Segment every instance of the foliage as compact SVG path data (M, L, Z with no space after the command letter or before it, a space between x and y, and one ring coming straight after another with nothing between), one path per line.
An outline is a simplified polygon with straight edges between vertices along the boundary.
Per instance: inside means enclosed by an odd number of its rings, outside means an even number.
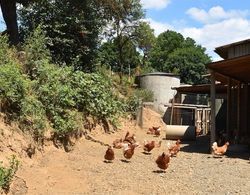
M150 53L150 61L153 68L159 71L177 73L175 74L180 74L181 82L189 84L198 84L206 82L203 77L202 79L202 74L206 74L205 64L211 62L210 58L205 52L205 48L201 47L202 46L196 44L194 40L190 38L185 38L179 33L172 31L167 31L160 34L157 38L156 43Z
M142 61L141 63L143 67L148 63L148 56L150 51L153 46L154 42L155 44L155 39L156 39L154 35L154 31L147 22L141 22L135 32L137 38L136 38L138 43L138 47L143 53Z
M9 63L12 61L11 58L10 51L8 43L8 39L7 36L4 36L0 35L0 66L4 64Z
M48 118L58 134L66 134L70 132L73 132L79 128L79 124L75 123L80 111L85 116L92 116L99 120L109 120L114 121L119 113L121 112L121 106L117 97L110 91L111 84L108 80L97 74L89 74L78 71L74 72L72 68L66 67L61 68L51 64L45 64L39 68L37 81L35 85L37 95L44 106Z
M131 113L134 118L136 117L137 110L139 106L140 102L152 102L153 100L153 92L145 89L138 89L134 91L133 94L130 95L126 101L126 105L125 110L126 112Z
M3 190L8 191L12 180L17 170L18 170L19 162L16 158L17 157L13 156L9 159L9 164L10 164L8 168L4 167L2 164L2 162L0 162L0 186Z
M24 61L25 68L27 71L27 73L30 77L31 78L35 79L37 75L37 70L39 65L45 61L50 61L51 59L50 53L46 45L47 39L44 32L41 27L42 26L38 26L34 31L33 33L32 31L25 41L24 47L25 55L25 63Z
M20 115L20 123L26 128L33 132L34 135L36 139L43 136L44 129L46 128L46 123L47 119L46 118L46 114L45 109L43 105L38 99L39 98L33 95L27 95L29 96L25 96L21 103L20 108L21 106Z
M111 80L99 74L91 74L80 71L75 71L73 67L63 67L50 63L50 55L44 44L46 40L39 27L27 40L24 46L26 56L23 64L19 64L14 60L6 64L0 65L0 99L1 111L11 114L15 114L15 119L19 120L21 128L27 130L33 133L35 139L43 136L44 130L49 124L53 128L56 135L61 137L66 136L79 130L83 125L84 119L89 116L93 116L96 120L104 122L110 121L114 124L123 111L122 103L112 88Z
M175 49L180 48L182 47L184 40L183 36L179 33L172 31L169 30L162 33L157 37L156 42L154 46L151 51L150 56L151 66L159 71L164 71L164 67L163 69L165 63L168 58L169 54L175 50Z
M135 89L134 96L135 96L142 100L144 102L153 102L154 100L154 95L152 91L145 89L137 89L136 91Z
M96 60L99 65L98 69L100 69L100 66L111 69L113 71L119 71L118 61L117 56L118 58L118 51L116 46L113 41L110 40L102 44L98 51L98 56L97 60Z
M103 66L105 66L115 72L120 72L121 68L119 65L119 55L118 40L116 37L116 39L105 42L100 48L99 50L98 57L97 61ZM128 40L124 45L121 53L123 57L123 73L131 73L131 70L135 68L139 63L139 54L136 50L136 48L132 41Z
M121 102L119 100L112 89L110 80L106 79L100 75L96 74L85 74L81 72L75 72L74 74L73 85L76 91L77 95L77 104L79 105L78 109L83 110L83 112L93 116L100 120L105 120L105 119L113 121L117 119L117 115L121 114L122 108Z
M206 55L204 53L202 48L196 47L190 47L186 48L181 48L177 49L169 55L168 59L165 64L165 70L166 70L170 72L174 72L180 75L181 81L181 82L191 84L197 84L204 83L204 79L202 75L206 74L206 70L205 65L206 64L210 62L210 58Z
M20 111L21 102L26 95L29 87L29 81L26 76L22 73L21 69L17 64L13 63L9 63L0 66L0 87L1 85L0 92L0 100L1 110L10 113L14 113L18 114Z
M126 52L128 44L136 45L135 40L136 35L135 32L140 23L140 19L142 19L144 15L142 9L142 5L140 4L140 0L135 0L131 1L125 0L113 0L109 1L103 1L106 9L106 12L109 18L110 24L109 22L109 27L106 32L106 33L111 40L113 40L116 46L118 55L117 64L119 68L120 74L120 79L122 82L122 74L124 71L124 65L126 68Z
M21 27L21 31L24 37L25 36L35 29L40 23L46 35L51 40L47 44L51 52L54 62L57 62L61 64L73 65L77 69L88 71L92 71L94 67L92 61L95 55L96 49L98 42L99 35L103 25L104 25L101 9L97 5L96 1L88 0L84 1L50 0L42 0L40 1L36 1L27 7L22 7L19 11L19 18Z

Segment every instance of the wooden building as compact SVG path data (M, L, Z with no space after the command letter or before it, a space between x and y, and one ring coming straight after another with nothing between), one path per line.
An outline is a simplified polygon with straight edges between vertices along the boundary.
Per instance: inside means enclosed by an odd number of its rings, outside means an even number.
M211 145L216 139L217 134L216 129L215 114L216 106L215 102L217 90L216 89L216 81L219 81L222 85L226 86L227 113L226 116L226 131L227 139L236 143L250 144L250 88L250 39L246 40L219 47L215 49L215 52L219 54L224 60L208 64L207 67L211 75L211 87L210 85L211 97Z

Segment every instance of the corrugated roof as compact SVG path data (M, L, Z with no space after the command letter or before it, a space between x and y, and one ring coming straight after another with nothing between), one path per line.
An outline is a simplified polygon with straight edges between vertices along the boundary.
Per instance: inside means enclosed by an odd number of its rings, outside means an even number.
M230 59L229 59L211 63L206 66L210 69L211 69L220 74L245 83L250 83L250 55L247 55L239 57Z
M245 39L247 40L244 40L232 43L218 47L216 47L214 51L223 58L226 59L228 58L228 50L229 48L234 46L243 44L250 43L250 39Z
M186 93L203 94L210 94L211 85L209 84L203 84L201 85L184 86L178 87L173 88L171 89L175 89L179 92L182 93ZM217 84L216 87L216 93L222 94L226 93L227 87L226 85L221 84Z

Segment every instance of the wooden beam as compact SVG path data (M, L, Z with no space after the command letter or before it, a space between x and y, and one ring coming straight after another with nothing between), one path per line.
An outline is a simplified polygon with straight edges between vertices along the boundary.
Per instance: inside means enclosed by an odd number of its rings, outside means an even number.
M232 128L231 127L232 125L231 120L232 102L232 82L231 78L228 77L227 95L227 131L226 129L227 133L226 131L227 135L227 140L230 140Z
M238 145L239 141L239 137L240 128L241 124L240 126L241 115L240 117L241 110L240 106L241 98L241 84L242 83L238 84L237 91L237 125L236 134L236 138L235 140Z
M210 80L211 78L211 87L210 91L211 90L210 94L211 108L211 121L210 125L211 123L210 136L211 134L210 141L210 148L212 154L212 149L211 147L214 142L215 142L216 138L216 119L215 115L216 109L216 103L215 99L216 95L215 84L215 72L213 70L209 69L209 71L211 75Z

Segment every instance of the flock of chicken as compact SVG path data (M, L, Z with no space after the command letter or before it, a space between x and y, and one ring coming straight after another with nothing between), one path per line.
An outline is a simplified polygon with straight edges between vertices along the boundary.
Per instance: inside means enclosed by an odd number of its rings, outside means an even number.
M135 139L135 134L130 135L130 132L127 132L124 139L117 139L113 141L113 146L109 146L104 156L106 162L112 162L115 158L114 148L119 149L123 149L123 155L127 162L131 159L134 154L135 148L141 146ZM181 141L179 139L174 143L176 144L172 144L172 145L168 143L166 152L164 152L160 155L158 157L155 162L159 168L165 172L169 165L171 157L177 156L177 154L180 150L180 145ZM143 146L144 154L150 154L150 153L154 148L158 148L161 147L161 142L160 140L157 144L155 141L148 141L144 140ZM213 154L217 156L221 156L225 154L228 148L230 142L226 142L223 146L219 147L215 141L212 146ZM148 129L147 134L150 134L156 136L156 137L160 136L161 131L160 127L153 127Z
M141 146L135 139L135 134L130 135L130 132L127 132L124 139L117 139L113 141L113 146L108 146L108 148L104 156L105 160L105 162L112 162L115 158L115 153L113 148L119 149L123 149L123 155L127 162L131 159L134 154L135 148ZM155 162L159 168L165 172L169 165L171 157L177 156L177 154L180 150L180 145L181 141L177 140L175 144L171 145L169 143L167 150L160 155L158 157ZM144 140L143 146L144 154L150 154L150 153L154 148L158 148L161 147L161 141L158 142L154 141L148 141ZM160 127L153 127L148 129L147 134L151 134L155 136L160 136L160 131L161 131Z

